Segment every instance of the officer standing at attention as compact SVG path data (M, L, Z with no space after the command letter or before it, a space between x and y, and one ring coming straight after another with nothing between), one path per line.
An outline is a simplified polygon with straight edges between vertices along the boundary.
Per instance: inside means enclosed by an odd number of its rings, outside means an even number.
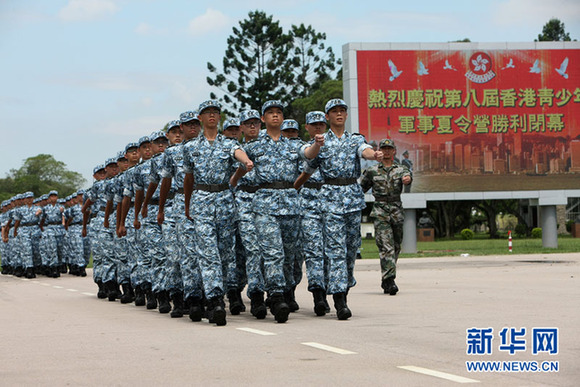
M229 139L218 133L221 106L216 100L208 100L199 105L199 114L203 129L201 135L184 145L183 150L185 176L184 180L185 216L193 220L196 243L201 255L199 263L202 276L202 281L207 299L207 315L210 322L222 327L227 322L223 299L225 291L238 290L235 277L236 265L234 253L235 233L235 203L229 185L232 168L237 159L250 171L253 167L253 163L235 140Z
M408 150L405 150L402 155L403 155L403 159L400 163L409 170L409 172L413 173L413 163L410 159ZM409 184L404 185L404 192L406 193L410 192L411 186L410 182Z
M382 281L381 285L385 294L395 295L399 290L395 283L396 273L396 265L401 248L403 236L404 212L400 196L404 186L409 185L412 180L411 172L404 166L394 162L394 156L397 150L392 139L384 139L379 142L379 147L384 156L381 163L366 170L361 181L362 188L365 192L372 188L372 193L375 199L371 215L374 219L375 237L379 251L381 267Z
M362 190L357 181L361 173L360 158L380 160L383 156L380 151L375 152L361 135L348 133L345 129L347 114L347 104L341 99L331 99L325 106L326 118L330 125L330 130L324 134L324 144L322 148L307 144L302 148L306 158L314 158L309 164L309 169L305 169L305 173L312 174L316 168L320 168L324 183L320 191L320 195L324 229L324 250L330 264L329 273L328 293L333 295L338 320L345 320L353 316L347 304L347 291L355 285L354 268L357 252L361 244L360 226L362 209L366 206Z

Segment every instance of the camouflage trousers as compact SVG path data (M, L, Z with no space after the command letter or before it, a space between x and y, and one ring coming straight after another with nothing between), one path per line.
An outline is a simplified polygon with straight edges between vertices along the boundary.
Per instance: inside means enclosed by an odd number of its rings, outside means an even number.
M117 282L122 285L131 283L131 269L128 262L129 258L129 252L128 237L123 237L119 238L116 234L114 237L114 246L116 261L115 259L116 266L117 278Z
M138 263L141 259L142 249L140 242L140 235L143 230L137 230L133 227L134 215L134 208L132 205L129 210L125 221L126 235L124 238L126 239L127 253L126 265L121 269L124 273L129 272L131 283L134 288L148 281L148 272L144 273ZM120 265L122 265L122 261L119 259Z
M322 214L309 211L303 214L301 218L301 231L302 251L306 267L308 282L308 290L312 291L316 289L322 289L326 292L328 280L328 259L324 256L323 229Z
M183 283L184 299L195 298L199 299L203 298L204 294L201 271L199 263L200 259L200 254L196 241L193 221L185 217L183 202L173 204L176 233L175 237L179 244L179 251L174 251L174 254L179 254L178 258L180 263L181 278Z
M178 236L178 215L175 211L173 203L168 201L165 207L165 220L162 226L163 237L167 254L166 259L165 285L171 296L178 292L184 292L184 287L183 272L182 267L184 263L182 253L183 247ZM201 293L201 281L197 287ZM157 216L157 208L156 206L154 216Z
M84 264L85 267L89 265L91 257L91 239L90 235L85 236L87 237L82 237L83 248L83 252Z
M374 222L375 236L377 246L379 250L380 263L381 267L381 278L383 281L388 278L396 278L396 267L403 237L403 221L402 217L390 217L386 218L375 218Z
M148 217L142 220L142 232L140 236L143 258L141 262L142 267L141 269L149 272L148 281L152 283L152 291L157 292L168 290L167 276L170 258L166 248L166 243L162 228L157 222L156 216L158 209L158 205L148 205Z
M269 294L289 291L295 287L294 268L298 246L297 246L299 223L299 217L295 215L280 216L260 213L255 213L255 221L256 235L259 236L258 241L263 258L264 264L264 277L266 289Z
M18 252L19 250L19 265L25 268L30 268L34 267L34 249L33 245L38 243L38 239L34 238L35 234L35 230L36 226L26 226L22 227L19 227L17 240L19 245Z
M112 213L109 217L109 227L105 227L102 225L98 238L101 245L101 256L100 258L102 274L102 282L117 281L117 273L115 241L114 239L116 234L116 216Z
M236 245L241 245L241 251L236 248L236 259L239 260L245 259L244 265L246 270L247 294L249 296L253 293L265 291L264 272L263 261L257 236L255 226L255 215L251 208L253 194L239 191L236 195L236 202L238 211L238 215L236 239ZM238 261L238 268L241 268L242 263Z
M101 239L99 237L102 231L103 227L103 217L101 213L91 220L89 233L91 237L91 249L93 261L93 279L95 283L102 281L102 254L103 256Z
M69 248L70 253L69 255L70 259L69 264L74 265L81 267L85 267L84 250L84 246L82 234L82 225L75 224L69 226L68 230Z
M49 225L44 227L44 231L40 240L40 252L42 259L42 264L50 267L54 267L62 263L62 244L63 234L61 231L62 226L56 225Z
M322 213L323 223L324 253L329 261L329 272L327 294L333 294L346 292L350 288L356 285L356 281L354 277L354 267L356 259L356 254L361 245L360 225L361 219L361 211L355 211L344 214L337 214L328 212Z

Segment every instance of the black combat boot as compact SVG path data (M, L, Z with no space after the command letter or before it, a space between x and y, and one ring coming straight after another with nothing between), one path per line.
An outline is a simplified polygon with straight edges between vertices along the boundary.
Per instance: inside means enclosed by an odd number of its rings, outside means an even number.
M170 312L171 310L171 306L169 297L169 293L167 290L163 290L158 292L157 291L156 295L159 305L158 309L160 313L165 314Z
M227 296L229 303L229 309L231 314L234 315L238 315L242 312L243 303L241 302L241 298L238 297L238 293L236 289L232 289L227 292Z
M171 297L171 298L173 302L173 308L171 311L170 316L173 318L178 318L183 317L184 311L185 309L183 297L183 292L179 291L176 291Z
M28 279L36 278L36 277L33 266L28 268L26 268L25 273L25 277Z
M225 326L227 322L226 321L226 313L223 300L221 297L217 297L210 299L208 299L207 316L210 323L214 323L218 326Z
M396 284L395 285L394 277L389 277L382 281L381 287L383 288L384 294L395 295L399 290Z
M129 284L122 284L123 294L120 299L121 303L124 304L130 303L134 301L135 297L135 295L132 286Z
M147 309L156 309L157 307L157 300L155 295L151 289L151 284L145 282L142 286L144 287L147 301L146 306Z
M116 301L116 299L120 297L120 293L118 289L118 284L114 281L108 281L104 283L105 288L106 288L108 300L112 302Z
M192 298L188 298L186 303L189 307L189 317L191 320L196 322L201 321L205 311L203 306L202 299L198 298L196 298L190 297Z
M314 289L312 292L313 296L314 306L314 311L317 316L323 316L327 313L326 308L327 304L325 303L326 297L324 290L320 289Z
M346 303L346 293L337 293L333 295L335 309L337 310L337 316L339 320L345 320L351 317L353 315L352 314Z
M1 274L4 275L9 275L11 273L11 269L9 264L8 266L7 264L2 266L2 270Z
M61 274L59 269L58 266L52 266L51 269L52 276L53 278L57 278L60 277L60 273ZM107 297L102 297L105 298Z
M284 323L288 320L288 316L290 312L290 308L284 299L284 295L281 293L273 293L270 297L270 311L274 316L275 320L279 323Z
M18 277L22 277L23 276L25 271L23 267L19 266L16 266L14 270L14 276Z
M69 274L77 276L81 275L79 273L79 267L76 265L69 265Z
M66 274L68 270L67 271L67 267L66 263L63 263L59 265L59 267L60 273L65 274Z
M98 286L98 289L97 296L100 300L101 299L107 298L107 291L103 282L99 280L99 281L96 282Z
M295 312L299 310L299 306L296 301L295 298L295 286L292 290L285 292L284 293L284 299L289 308L290 312Z
M241 310L241 312L245 312L246 311L246 307L243 301L242 294L242 290L239 290L237 291L238 299L242 307Z
M85 267L79 267L79 276L84 277L86 277L87 276L86 269Z
M145 297L145 293L142 287L143 286L138 285L135 289L135 306L145 306L146 302Z
M266 305L264 301L264 292L256 292L251 294L250 293L251 307L251 314L258 319L264 319L267 314L267 309Z

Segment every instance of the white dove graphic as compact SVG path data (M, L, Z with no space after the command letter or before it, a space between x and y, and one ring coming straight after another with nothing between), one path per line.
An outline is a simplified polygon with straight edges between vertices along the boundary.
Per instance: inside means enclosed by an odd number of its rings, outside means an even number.
M450 65L448 60L445 60L445 66L442 68L445 70L452 70L457 71L457 69L456 69L451 65Z
M419 69L417 70L417 74L421 76L423 75L427 75L429 74L428 70L429 71L425 66L422 61L419 61Z
M502 68L502 70L510 68L515 68L515 65L513 63L513 58L510 58L510 59L506 66Z
M540 73L541 71L541 70L539 66L539 59L536 59L532 67L530 67L530 73Z
M568 75L566 72L569 60L567 56L563 61L560 66L560 68L556 68L555 71L559 74L566 79L568 79Z
M397 68L393 62L389 58L388 63L391 72L391 76L389 77L389 81L393 81L398 77L400 76L403 71L398 71Z

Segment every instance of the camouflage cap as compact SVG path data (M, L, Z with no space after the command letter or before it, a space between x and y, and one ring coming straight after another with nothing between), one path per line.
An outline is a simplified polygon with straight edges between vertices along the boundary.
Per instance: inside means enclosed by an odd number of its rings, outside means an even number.
M23 193L23 197L26 198L32 198L34 197L34 193L30 191L26 191L28 192Z
M379 144L379 148L388 147L396 148L394 141L391 139L382 139Z
M270 108L277 107L283 110L284 106L284 104L279 100L269 100L264 103L262 107L262 115Z
M48 195L50 196L54 195L58 196L58 191L54 190L51 190Z
M149 135L151 141L153 142L154 141L161 138L165 138L166 140L166 136L164 132L160 131L156 131L152 133L151 133L150 137Z
M128 144L127 144L125 148L125 154L128 150L129 152L129 149L134 148L139 148L139 146L140 144L136 142L132 142Z
M199 119L197 111L187 111L180 114L180 118L177 122L183 123L195 120L199 121ZM170 124L175 122L177 121L170 121ZM168 126L168 131L172 128Z
M116 157L117 161L124 159L126 159L125 152L121 151L119 152L118 152Z
M261 117L259 112L256 110L252 109L250 110L246 110L241 112L239 118L239 122L242 123L251 119L256 119L260 120Z
M117 158L115 157L111 158L106 159L105 164L104 162L105 167L106 167L113 164L117 164Z
M409 155L409 151L407 150L405 150L402 155Z
M223 129L224 131L231 127L238 127L240 126L240 122L239 119L235 118L233 118L225 121L223 125Z
M181 123L192 121L194 119L192 119L185 121L181 120L173 120L167 123L167 132L174 128L179 128ZM197 119L197 114L195 119L196 121ZM182 114L184 114L183 112Z
M151 138L150 140L149 136L141 136L143 137L139 138L138 143L139 147L140 147L144 144L149 143L151 142Z
M292 119L287 119L283 121L281 128L281 130L288 130L292 129L299 130L299 125L297 121Z
M100 164L96 166L93 169L93 174L94 174L101 170L104 170L105 166L102 164Z
M216 100L209 100L202 102L199 106L199 114L202 114L204 109L211 108L216 108L221 111L221 104Z
M306 114L306 124L311 124L321 122L327 123L325 116L325 114L321 111L311 111Z
M344 108L348 109L348 107L345 101L341 99L332 99L328 101L325 106L325 113L327 113L333 108L339 106L346 107Z

